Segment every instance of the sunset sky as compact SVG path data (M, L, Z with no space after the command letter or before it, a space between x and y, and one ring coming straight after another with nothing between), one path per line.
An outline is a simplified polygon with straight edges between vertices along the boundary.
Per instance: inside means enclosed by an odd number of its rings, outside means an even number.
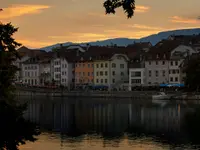
M104 0L1 0L0 7L4 9L4 11L0 12L0 21L4 23L11 22L17 27L19 27L19 31L15 36L18 42L20 42L24 45L31 48L38 48L58 43L67 42L81 42L101 40L111 38L123 37L132 38L139 38L162 31L175 29L190 28L195 28L200 27L200 13L199 9L200 5L200 0L136 0L136 9L134 17L128 20L120 7L115 15L105 15L105 10L103 7Z

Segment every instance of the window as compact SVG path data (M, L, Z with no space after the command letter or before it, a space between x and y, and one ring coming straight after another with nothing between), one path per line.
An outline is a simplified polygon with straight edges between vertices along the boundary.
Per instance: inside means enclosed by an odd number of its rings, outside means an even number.
M81 72L79 72L79 76L81 76Z
M90 68L90 64L88 64L88 68Z
M162 64L165 65L165 61L163 61Z
M173 82L173 77L170 77L170 81Z
M113 71L112 73L113 77L115 75L115 71Z
M149 77L151 77L151 70L149 70Z
M99 72L96 72L96 76L100 75L99 74Z
M96 83L100 82L98 81L100 80L96 79Z
M178 82L178 77L175 77L175 82Z
M124 76L124 72L121 72L121 76Z
M108 73L106 72L108 71L105 71L105 75L106 77Z
M163 78L165 75L165 70L163 70Z
M175 74L176 74L176 70L172 70L172 73Z
M85 76L85 72L83 72L83 76Z
M177 69L177 74L179 74L179 69Z
M173 61L171 61L171 66L173 66Z
M99 66L100 65L96 64L96 68L99 68Z
M131 79L131 83L134 84L138 83L141 84L141 79Z
M159 73L156 69L155 74L157 78L159 75Z
M92 64L92 67L94 67L94 64Z
M116 64L114 63L112 63L112 68L116 68Z
M106 64L105 62L105 68L109 67L108 66L107 62Z
M101 83L103 83L103 79L101 79Z
M141 72L139 71L135 72L131 72L131 77L141 77Z
M120 67L121 69L124 68L124 64L120 64Z
M101 68L103 68L103 63L101 63Z
M103 76L103 71L100 71L100 75Z
M175 61L175 65L178 66L178 61Z
M151 61L149 61L149 65L151 65Z
M105 83L107 83L107 79L105 79Z
M91 71L92 77L94 75L93 71L92 73Z
M156 65L158 65L158 61L156 61Z
M90 76L90 72L88 72L88 76Z
M112 79L112 82L115 83L115 79Z

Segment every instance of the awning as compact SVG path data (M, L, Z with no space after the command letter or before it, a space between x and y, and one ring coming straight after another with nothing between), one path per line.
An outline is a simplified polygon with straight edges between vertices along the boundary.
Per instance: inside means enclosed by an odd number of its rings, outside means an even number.
M184 87L184 84L161 84L158 86L163 87Z

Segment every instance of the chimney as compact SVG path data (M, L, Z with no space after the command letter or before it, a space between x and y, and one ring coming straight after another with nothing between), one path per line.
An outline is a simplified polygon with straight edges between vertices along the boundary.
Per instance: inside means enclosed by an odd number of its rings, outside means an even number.
M86 49L88 52L88 50L90 46L89 42L88 44L87 42L86 47L87 45Z

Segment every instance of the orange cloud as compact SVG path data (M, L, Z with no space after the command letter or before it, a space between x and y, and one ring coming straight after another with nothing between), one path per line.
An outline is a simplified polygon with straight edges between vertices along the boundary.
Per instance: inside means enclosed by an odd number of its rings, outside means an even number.
M42 13L40 12L44 9L50 8L50 6L42 5L11 5L11 7L6 8L5 7L1 13L0 18L1 19L9 19L14 17L18 17L24 15L31 14L35 14Z
M137 5L136 6L135 12L138 13L144 13L149 11L150 7L147 6Z
M36 48L45 47L46 46L55 44L55 42L42 42L30 40L17 39L17 43L18 42L25 46L32 48Z
M150 30L164 30L164 28L159 27L155 27L149 26L138 24L135 24L131 25L127 25L127 27L135 28L139 29Z
M171 20L170 21L174 23L178 23L191 24L195 24L200 23L200 21L196 19L190 19L177 16L170 17Z

